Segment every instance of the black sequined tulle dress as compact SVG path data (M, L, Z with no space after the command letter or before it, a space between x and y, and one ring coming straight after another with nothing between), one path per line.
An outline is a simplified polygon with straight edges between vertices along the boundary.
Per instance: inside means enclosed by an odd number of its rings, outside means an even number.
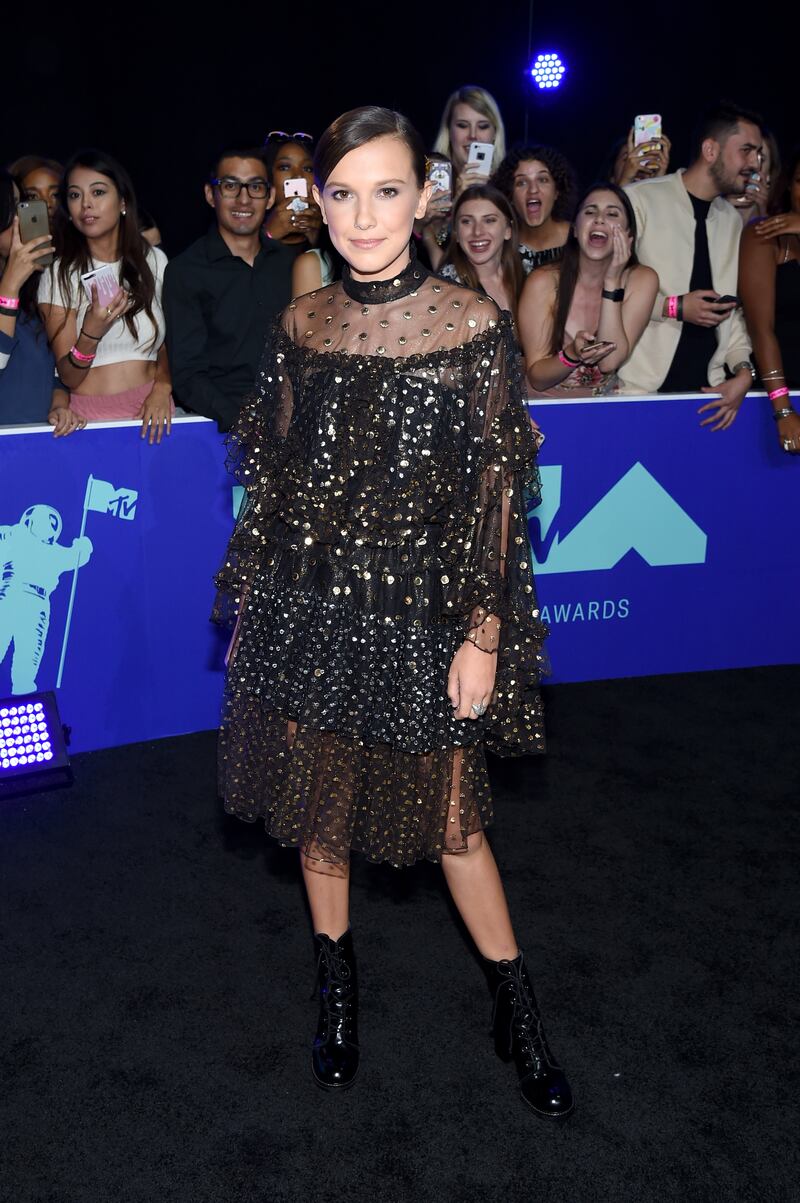
M522 400L522 376L510 326L490 299L431 275L414 261L395 279L367 284L346 278L291 304L268 337L255 391L228 440L232 466L248 497L218 577L217 618L236 626L229 660L220 744L220 789L227 811L247 820L264 819L269 834L337 870L354 850L398 865L465 849L467 838L493 818L484 749L508 756L544 750L539 690L544 632L536 606L525 510L535 493L535 445ZM502 619L495 690L487 715L476 721L456 719L446 691L450 662L469 631L482 644L489 614Z

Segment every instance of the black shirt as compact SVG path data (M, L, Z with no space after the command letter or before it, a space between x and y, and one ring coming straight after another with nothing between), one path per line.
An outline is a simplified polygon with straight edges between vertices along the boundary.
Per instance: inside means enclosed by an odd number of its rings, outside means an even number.
M708 366L717 349L716 331L714 327L705 327L686 322L682 323L680 341L666 377L658 392L695 392L708 385ZM688 193L694 211L695 223L695 241L692 273L688 292L706 288L713 292L712 276L706 224L712 201L700 199Z
M245 260L232 254L215 226L167 265L162 300L166 321L166 338L175 399L186 408L217 421L221 431L231 428L246 395L252 390L263 350L268 321L284 309L291 299L291 274L298 247L286 247L261 235L261 247L252 267Z

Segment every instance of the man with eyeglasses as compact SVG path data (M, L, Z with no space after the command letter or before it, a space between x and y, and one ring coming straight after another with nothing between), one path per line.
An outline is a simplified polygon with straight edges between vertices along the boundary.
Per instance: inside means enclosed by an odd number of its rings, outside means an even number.
M185 409L216 420L222 432L231 428L244 399L254 384L269 319L281 311L291 300L291 271L298 247L283 246L261 233L266 213L275 196L268 180L266 166L261 149L229 149L219 156L205 186L206 201L215 211L216 221L207 234L169 262L165 277L163 299L167 330L167 345L175 397Z

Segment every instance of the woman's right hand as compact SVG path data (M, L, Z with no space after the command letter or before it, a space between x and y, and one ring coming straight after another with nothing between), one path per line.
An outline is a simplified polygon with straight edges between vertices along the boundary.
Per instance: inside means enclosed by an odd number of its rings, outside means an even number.
M106 305L99 300L97 286L93 283L91 287L92 302L85 315L80 333L83 332L95 341L99 341L108 331L127 311L133 303L130 294L121 287Z
M598 343L595 336L586 331L578 331L574 338L564 349L565 355L571 359L579 360L581 364L588 366L594 366L609 354L616 349L616 343Z
M454 189L454 199L457 199L466 188L477 185L484 185L488 183L490 177L485 172L481 170L480 165L472 163L466 165L456 178Z
M43 270L44 265L40 260L53 253L53 241L51 235L40 236L24 243L21 240L19 232L19 219L15 216L12 223L12 232L9 254L0 284L0 292L15 295L34 272Z
M422 218L417 219L417 223L422 231L433 222L440 223L449 218L452 207L453 199L450 191L444 192L437 191L432 196L428 203L425 214Z

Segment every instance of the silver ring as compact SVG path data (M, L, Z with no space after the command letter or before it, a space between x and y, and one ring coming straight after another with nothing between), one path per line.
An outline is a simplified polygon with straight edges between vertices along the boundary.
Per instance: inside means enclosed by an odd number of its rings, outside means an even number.
M473 702L471 708L479 717L485 714L487 709L486 705L482 703L474 704Z

